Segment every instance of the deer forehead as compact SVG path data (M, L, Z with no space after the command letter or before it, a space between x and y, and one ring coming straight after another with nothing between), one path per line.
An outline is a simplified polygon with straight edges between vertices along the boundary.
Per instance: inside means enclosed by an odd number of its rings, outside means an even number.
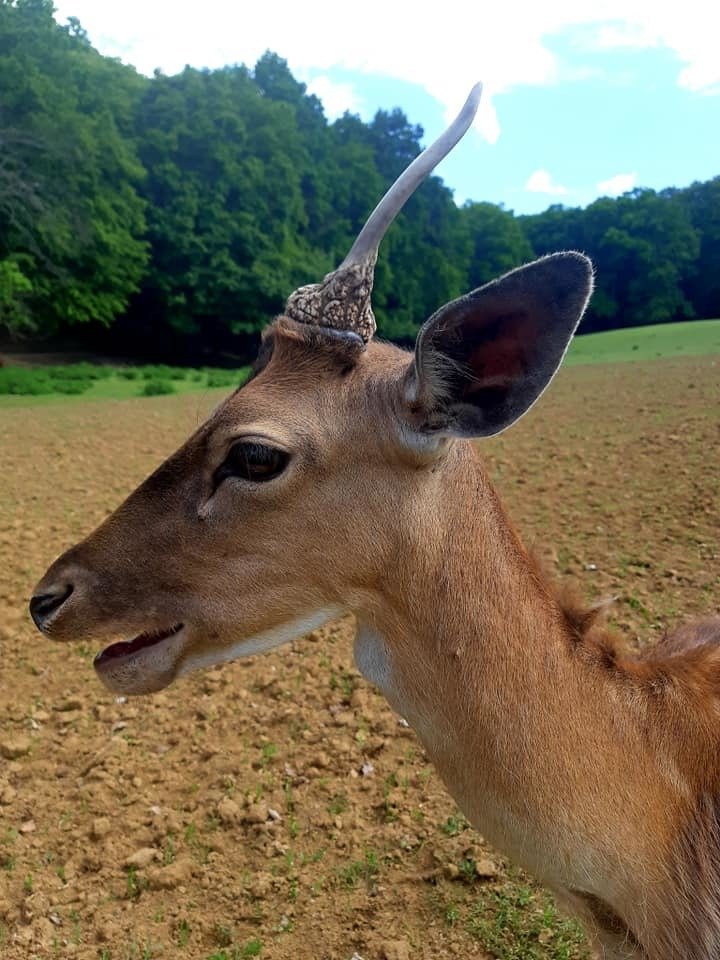
M402 396L398 385L410 362L407 352L388 344L371 342L349 369L344 363L342 355L334 358L331 350L320 354L311 352L303 343L281 341L268 362L248 383L236 391L219 406L205 426L205 442L209 448L221 447L237 437L256 437L274 441L289 448L333 441L345 442L350 434L372 437L398 434L395 398Z

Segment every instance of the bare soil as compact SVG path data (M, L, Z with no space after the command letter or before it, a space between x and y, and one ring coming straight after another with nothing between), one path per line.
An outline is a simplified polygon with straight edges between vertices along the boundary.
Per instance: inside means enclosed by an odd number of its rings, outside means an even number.
M547 897L468 829L410 731L355 671L351 655L352 624L343 620L273 654L196 675L153 697L120 702L101 687L90 666L95 651L81 645L55 646L34 631L25 610L32 587L52 558L95 526L197 423L212 400L188 395L142 401L57 404L0 411L0 955L6 960L65 957L110 960L267 958L397 960L440 957L579 958L587 955L576 930L555 913ZM525 540L547 556L557 573L578 579L589 598L617 596L615 619L635 644L650 643L678 619L719 610L720 357L567 369L533 411L506 435L483 445L484 456Z

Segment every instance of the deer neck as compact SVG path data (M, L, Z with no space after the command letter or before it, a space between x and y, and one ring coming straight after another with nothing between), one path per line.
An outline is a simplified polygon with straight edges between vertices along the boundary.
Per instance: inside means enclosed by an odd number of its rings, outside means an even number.
M443 467L444 475L410 518L404 517L402 541L366 608L360 612L355 654L359 669L383 691L393 707L411 723L444 776L447 758L458 754L458 748L478 754L502 753L504 757L522 752L518 725L539 722L554 682L548 675L549 659L555 670L562 670L564 655L562 619L511 526L497 496L469 444L459 443ZM516 742L506 742L510 727Z
M612 781L655 780L632 723L618 720L618 701L608 692L606 680L581 669L573 655L563 614L545 586L508 521L497 496L468 444L460 445L434 498L425 499L403 547L404 554L386 568L382 585L359 615L355 651L358 668L383 691L393 708L409 721L460 808L493 844L558 888L570 888L593 876L599 879L591 892L604 896L619 838ZM640 788L637 798L638 818L646 801ZM636 829L628 807L628 834Z
M717 895L720 873L713 855L718 839L715 707L700 704L705 682L699 651L678 667L666 659L658 676L669 686L666 699L646 684L654 666L631 660L614 668L574 646L566 616L538 574L507 519L498 498L471 450L464 443L449 462L435 494L421 498L413 516L402 518L410 532L371 599L358 611L357 664L413 727L460 809L493 845L554 889L598 931L611 956L653 960L674 956L697 960L720 956ZM706 750L699 774L686 757Z
M458 716L471 708L477 718L486 711L513 712L513 700L526 702L524 677L537 675L538 661L550 650L563 648L562 617L509 522L498 497L469 445L461 444L445 468L445 475L431 494L423 497L411 517L401 516L403 530L395 553L381 573L376 588L359 609L359 666L401 712L432 711L434 729L443 731L448 725L456 737ZM488 695L501 690L502 697Z

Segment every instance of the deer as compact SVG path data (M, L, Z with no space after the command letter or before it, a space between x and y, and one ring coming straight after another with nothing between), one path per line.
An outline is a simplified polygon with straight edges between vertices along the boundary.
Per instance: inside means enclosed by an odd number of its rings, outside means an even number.
M94 670L107 689L126 696L152 694L193 671L269 651L350 612L355 620L354 659L360 672L410 724L460 810L494 847L535 876L582 922L598 955L615 960L709 960L720 956L720 617L685 624L645 653L636 653L611 632L599 612L552 585L517 535L478 455L476 443L508 428L532 407L554 378L592 294L593 266L583 252L563 251L537 259L439 308L421 327L412 352L378 339L370 298L380 240L408 198L470 128L482 90L477 84L454 123L401 174L369 217L342 264L319 283L300 287L264 331L252 375L91 534L52 563L30 599L30 615L41 632L56 641L112 642L95 657Z

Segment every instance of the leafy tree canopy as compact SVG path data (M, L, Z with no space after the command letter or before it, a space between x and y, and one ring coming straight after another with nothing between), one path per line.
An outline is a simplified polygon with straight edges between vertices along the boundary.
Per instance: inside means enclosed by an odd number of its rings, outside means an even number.
M340 261L385 189L422 148L423 132L399 110L379 111L369 124L349 113L329 124L319 103L276 54L266 53L256 65L146 77L95 50L77 19L58 26L50 0L0 0L0 327L12 335L91 336L106 349L170 354L228 353L237 358L252 353L259 331L297 285L319 279ZM597 264L598 288L583 326L589 330L720 314L720 177L682 190L637 190L616 199L602 198L583 210L553 206L540 215L520 217L488 202L457 205L439 177L431 177L410 200L383 243L376 273L374 303L381 335L407 342L437 306L540 254L570 248L586 250Z

